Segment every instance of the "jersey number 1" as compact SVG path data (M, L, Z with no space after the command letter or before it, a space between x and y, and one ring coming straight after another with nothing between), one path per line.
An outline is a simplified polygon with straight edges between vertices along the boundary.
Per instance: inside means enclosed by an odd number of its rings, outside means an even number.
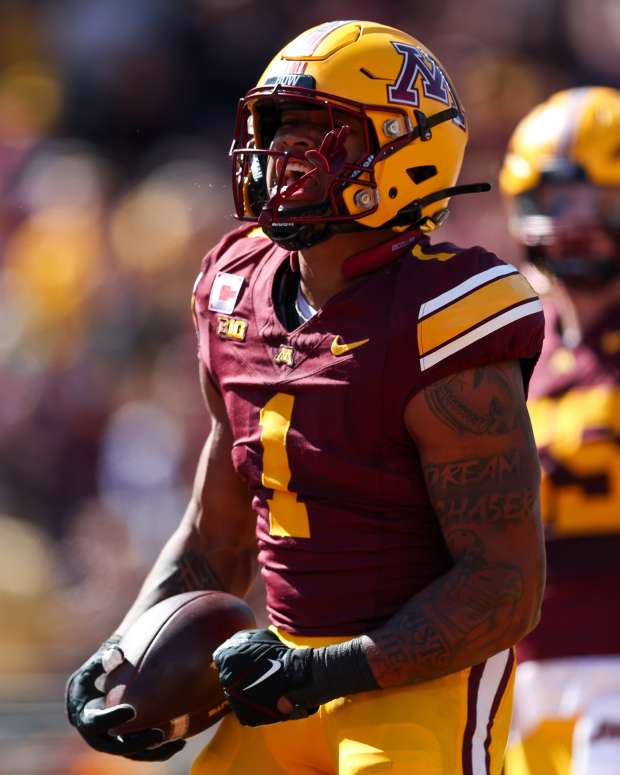
M264 486L273 490L273 497L269 499L270 535L306 538L310 538L310 530L308 512L305 504L298 502L296 494L288 489L291 477L291 472L286 449L286 438L290 426L295 396L277 392L260 411L261 441L264 448L262 482Z

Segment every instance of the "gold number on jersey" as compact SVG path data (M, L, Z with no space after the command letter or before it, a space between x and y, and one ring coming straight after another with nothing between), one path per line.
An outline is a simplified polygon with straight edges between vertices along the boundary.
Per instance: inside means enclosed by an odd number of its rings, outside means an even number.
M286 440L291 421L294 403L294 396L277 392L260 411L261 440L264 452L262 482L265 487L273 489L273 497L269 499L270 535L310 538L310 530L308 512L305 504L298 502L296 494L288 489L291 477L290 467L286 447Z
M572 460L562 462L552 458L546 450L542 450L543 474L541 485L541 503L544 517L552 523L555 535L574 535L588 533L620 532L620 458L617 442L602 441L586 444ZM549 475L545 470L545 463L554 471Z
M620 393L603 386L572 391L559 399L546 398L532 401L529 406L537 443L541 451L543 474L541 486L541 502L544 519L553 525L555 535L574 535L588 533L620 532L620 447L617 440L620 429ZM604 434L602 438L588 439L590 431Z

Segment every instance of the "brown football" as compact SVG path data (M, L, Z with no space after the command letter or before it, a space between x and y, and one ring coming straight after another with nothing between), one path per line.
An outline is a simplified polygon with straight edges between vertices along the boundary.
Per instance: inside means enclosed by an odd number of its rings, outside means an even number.
M160 602L142 614L127 631L118 644L125 657L119 666L114 666L114 659L103 659L109 670L105 678L106 707L128 702L136 709L136 717L112 730L116 735L154 727L162 729L166 739L191 737L211 726L229 711L212 658L213 650L236 631L256 627L252 610L242 599L227 593L216 591L196 591L176 595Z

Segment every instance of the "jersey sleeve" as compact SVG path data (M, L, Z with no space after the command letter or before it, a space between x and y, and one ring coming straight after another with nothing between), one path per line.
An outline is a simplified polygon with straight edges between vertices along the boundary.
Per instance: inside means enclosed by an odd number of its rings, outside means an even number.
M428 286L418 310L416 326L420 387L425 387L453 373L502 361L518 360L521 364L526 392L533 368L541 352L544 333L544 320L542 303L525 277L513 266L503 262L494 255L480 248L474 248L463 253L451 267L449 261L440 266Z

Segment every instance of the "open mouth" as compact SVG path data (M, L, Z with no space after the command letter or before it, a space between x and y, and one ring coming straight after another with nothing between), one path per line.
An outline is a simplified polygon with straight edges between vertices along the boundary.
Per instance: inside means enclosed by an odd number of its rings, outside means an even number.
M306 162L302 162L298 160L289 158L286 167L284 175L284 187L287 187L291 185L313 169L311 165Z
M299 203L315 203L323 198L325 193L316 175L309 174L315 169L313 165L306 161L301 159L284 156L276 159L274 167L274 173L271 181L270 192L271 197L278 194L288 201ZM303 177L303 182L299 183Z

